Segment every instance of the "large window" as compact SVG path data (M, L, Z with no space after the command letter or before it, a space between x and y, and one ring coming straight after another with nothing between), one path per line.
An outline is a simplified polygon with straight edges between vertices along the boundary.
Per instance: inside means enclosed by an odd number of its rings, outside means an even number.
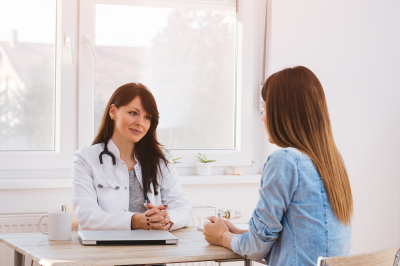
M178 167L181 174L193 174L197 154L201 152L216 160L214 169L221 173L226 166L238 166L250 173L258 172L260 167L258 138L260 119L258 110L261 52L260 22L258 16L260 1L252 0L103 0L36 1L18 0L0 4L0 159L2 160L0 178L17 177L40 177L69 176L73 151L91 145L107 102L114 91L121 85L131 82L142 83L152 91L159 107L160 119L158 134L160 142L170 149L175 157L184 157Z
M52 0L33 1L27 0L8 1L7 6L0 8L0 140L0 150L4 151L21 150L54 150L55 80L55 46L56 24L56 2ZM37 16L38 11L44 12L42 16Z
M16 178L60 177L69 172L73 152L77 147L77 129L76 125L77 107L76 100L77 94L76 81L77 71L76 57L77 39L77 22L76 15L78 6L77 1L45 0L16 0L14 1L1 1L0 6L0 161L0 178L18 177Z
M257 1L193 0L143 0L91 0L80 6L80 36L86 40L88 44L80 43L79 81L79 147L84 147L90 144L97 130L105 105L116 88L128 82L139 82L147 86L154 93L160 112L160 123L158 133L161 143L171 150L175 157L183 157L180 168L194 168L196 160L195 155L201 152L216 160L215 166L227 166L238 165L251 167L258 162L257 134L259 117L257 110L258 93L260 81L258 68L259 64L259 27L257 23Z

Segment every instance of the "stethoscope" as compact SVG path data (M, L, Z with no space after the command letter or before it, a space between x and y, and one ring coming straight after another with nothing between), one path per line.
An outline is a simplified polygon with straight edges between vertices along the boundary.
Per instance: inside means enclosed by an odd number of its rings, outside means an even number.
M116 172L116 160L114 155L109 151L107 147L107 143L105 143L104 149L100 154L99 156L100 164L102 168L105 179L108 185L108 187L104 187L102 184L98 184L98 187L101 188L110 188L116 190L117 190L121 187L117 186L113 187L112 184L114 183ZM111 185L108 180L104 169L102 156L104 155L109 155L112 159L114 170L113 179L111 183ZM149 198L148 200L147 192L145 188L143 188L144 204L143 204L146 209L148 207L146 207L150 202Z

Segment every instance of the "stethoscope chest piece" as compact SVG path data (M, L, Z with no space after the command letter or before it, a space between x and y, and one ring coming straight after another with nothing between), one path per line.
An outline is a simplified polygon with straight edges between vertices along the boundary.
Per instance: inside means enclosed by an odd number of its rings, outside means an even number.
M98 184L99 189L100 188L104 188L104 186L102 184ZM121 187L117 186L113 189L117 190ZM111 187L105 187L107 188L113 188Z

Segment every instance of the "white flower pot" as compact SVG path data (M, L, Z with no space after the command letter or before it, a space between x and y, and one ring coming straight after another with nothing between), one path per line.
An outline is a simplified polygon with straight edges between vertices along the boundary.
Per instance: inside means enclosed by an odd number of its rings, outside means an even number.
M198 175L203 176L207 175L211 175L212 169L212 164L210 163L197 163L197 169Z

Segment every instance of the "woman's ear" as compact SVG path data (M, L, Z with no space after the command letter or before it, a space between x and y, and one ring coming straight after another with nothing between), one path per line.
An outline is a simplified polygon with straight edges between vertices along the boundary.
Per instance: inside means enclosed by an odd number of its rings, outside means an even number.
M116 113L116 109L117 109L115 105L113 103L110 107L109 111L109 115L112 120L114 120L115 115Z

